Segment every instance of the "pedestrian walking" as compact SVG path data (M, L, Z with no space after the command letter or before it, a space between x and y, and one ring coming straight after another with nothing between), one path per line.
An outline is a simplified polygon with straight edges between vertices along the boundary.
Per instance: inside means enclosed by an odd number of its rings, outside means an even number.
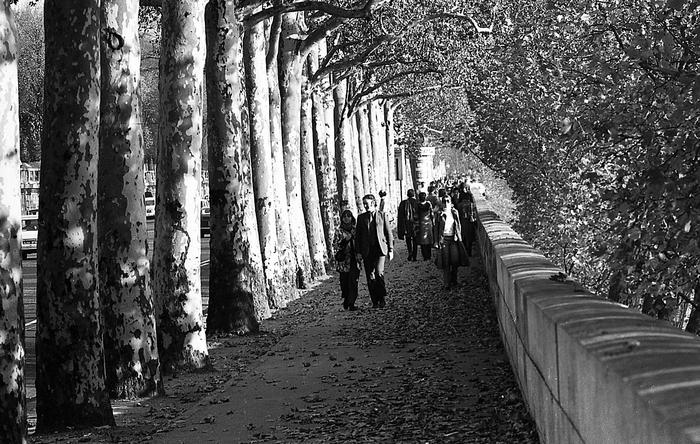
M434 217L431 203L427 200L427 196L425 192L421 192L418 196L418 201L416 205L416 219L414 243L420 246L422 256L424 260L429 260L431 257L431 252L434 242L433 232L434 230Z
M398 209L398 221L397 234L400 240L405 238L408 251L408 261L416 261L417 251L418 246L415 241L416 209L417 200L415 198L415 192L412 188L407 191L407 199L400 202Z
M438 268L443 270L444 283L446 288L457 284L457 270L460 265L468 265L468 259L465 248L461 241L461 226L458 211L452 205L451 199L448 195L442 198L442 207L436 218L434 235L435 239L436 257L435 261Z
M384 307L386 303L386 288L384 276L385 261L393 259L393 236L387 220L383 212L377 209L376 198L371 194L363 196L363 205L366 211L358 216L355 239L357 251L357 260L363 263L367 279L367 283L373 307Z
M460 193L460 199L457 206L460 217L462 240L463 243L468 256L471 257L473 244L476 238L477 213L472 193L468 191L466 192Z
M358 310L355 305L358 293L358 281L360 273L361 263L356 253L355 241L356 227L356 221L354 216L350 210L346 209L341 214L341 222L335 232L333 243L333 247L335 252L336 268L340 275L340 282L343 301L343 308L352 311Z

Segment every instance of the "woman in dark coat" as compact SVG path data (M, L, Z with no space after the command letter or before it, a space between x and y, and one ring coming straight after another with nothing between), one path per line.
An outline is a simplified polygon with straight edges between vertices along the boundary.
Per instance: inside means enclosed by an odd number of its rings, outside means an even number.
M433 211L431 203L427 200L427 196L425 192L420 192L416 206L416 210L415 237L414 242L420 246L423 259L428 261L431 257L431 249L434 242L433 235L434 228L433 225Z
M358 281L360 273L361 264L358 262L354 240L355 236L356 220L351 211L346 209L341 214L341 225L336 229L333 242L333 247L337 264L336 268L340 275L340 281L343 300L343 308L347 310L353 311L357 310L355 303L358 293Z
M462 241L465 247L468 256L471 256L472 252L472 246L476 238L476 229L477 219L476 208L472 193L468 191L465 193L461 193L459 202L457 205L459 212L462 231Z
M437 249L436 265L443 270L444 282L446 287L457 284L457 270L459 266L468 264L468 259L462 242L461 227L459 212L452 205L451 199L448 195L442 198L442 208L436 217L435 230L435 246Z

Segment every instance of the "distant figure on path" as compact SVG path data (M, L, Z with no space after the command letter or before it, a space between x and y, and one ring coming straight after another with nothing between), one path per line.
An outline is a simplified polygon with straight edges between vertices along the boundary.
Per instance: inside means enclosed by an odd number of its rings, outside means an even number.
M472 193L468 191L460 194L460 198L457 207L460 217L462 240L466 250L467 255L471 257L473 244L476 238L476 230L477 216L476 207Z
M341 222L335 232L333 244L337 266L337 270L340 274L340 282L343 299L343 308L347 310L353 311L357 310L355 303L358 293L358 281L360 273L361 263L358 258L355 245L356 223L355 217L348 208L341 213Z
M437 250L436 264L438 268L443 270L445 289L457 283L457 270L459 266L468 264L468 258L464 246L461 241L461 226L458 212L452 205L451 199L448 195L442 198L442 208L437 216L435 226L435 246Z
M417 202L415 198L415 192L412 188L407 191L407 199L400 202L398 209L398 225L397 230L399 239L403 239L405 238L409 256L408 257L408 261L416 261L417 251L418 246L415 241L416 207Z
M428 192L427 199L430 203L432 207L432 211L436 214L438 210L439 212L440 204L440 200L438 196L438 192L435 187L435 186L431 184L428 188Z
M416 205L416 213L415 236L414 241L416 245L420 245L422 256L424 260L429 260L431 257L431 251L434 242L433 237L433 233L434 229L432 205L427 199L426 193L422 191L419 195L418 202Z
M362 260L364 264L368 287L373 307L384 307L386 303L386 289L384 275L385 259L393 259L393 236L387 220L383 212L376 209L376 199L374 195L368 194L363 197L363 205L366 211L358 216L356 231L357 260Z

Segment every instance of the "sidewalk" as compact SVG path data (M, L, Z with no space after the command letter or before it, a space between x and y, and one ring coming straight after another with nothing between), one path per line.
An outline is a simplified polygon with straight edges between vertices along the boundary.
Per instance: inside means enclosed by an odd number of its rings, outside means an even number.
M361 278L360 312L342 311L339 288L335 278L326 281L302 301L306 308L294 329L252 367L250 372L233 379L213 393L204 404L188 411L174 429L154 436L155 443L329 442L533 442L534 434L525 413L500 344L485 280L476 270L461 269L460 275L461 289L443 293L440 272L430 262L407 262L399 257L386 271L389 291L388 306L384 309L371 309L365 283Z
M397 257L385 270L389 292L385 309L372 309L363 275L360 280L359 312L343 311L337 273L262 324L263 334L254 336L213 338L210 352L218 372L185 376L165 381L166 397L127 403L114 403L118 428L34 437L33 442L115 442L194 443L456 443L537 443L535 429L522 403L501 344L485 276L480 271L480 264L460 269L458 289L442 291L441 273L432 262L406 262L404 245L399 245Z

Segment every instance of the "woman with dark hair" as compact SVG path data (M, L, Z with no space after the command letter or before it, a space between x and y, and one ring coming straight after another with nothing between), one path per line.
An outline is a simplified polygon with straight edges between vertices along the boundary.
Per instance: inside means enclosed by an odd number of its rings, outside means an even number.
M427 200L427 196L425 192L420 192L416 206L415 236L414 241L416 245L420 245L422 256L424 260L429 260L431 257L431 249L434 242L433 239L433 214L431 202Z
M361 264L357 260L355 242L356 220L353 213L347 209L342 212L340 217L341 223L335 232L333 244L337 266L336 268L340 275L340 281L343 300L343 308L347 310L353 311L357 310L355 303L358 293L358 282Z
M442 199L442 208L437 215L435 226L435 246L437 250L436 257L436 264L438 268L443 270L444 282L446 288L457 283L457 270L460 265L468 265L468 260L465 249L461 241L462 238L460 218L457 209L452 206L451 198L445 195Z

